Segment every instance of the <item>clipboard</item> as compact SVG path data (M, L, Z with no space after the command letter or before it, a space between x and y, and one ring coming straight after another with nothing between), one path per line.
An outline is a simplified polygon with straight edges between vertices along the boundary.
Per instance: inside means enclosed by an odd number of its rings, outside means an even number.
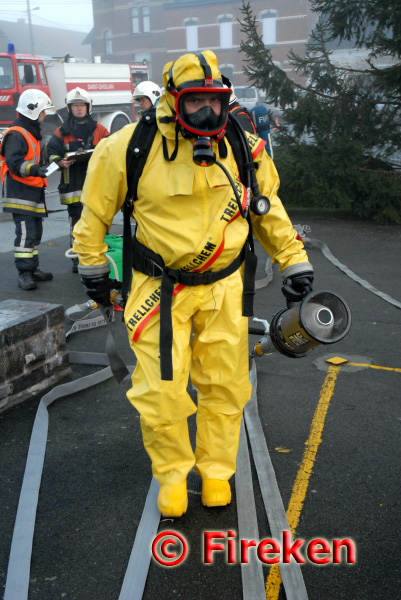
M93 152L93 149L78 149L77 151L73 152L67 152L67 156L65 157L69 159L69 160L73 160L76 162L84 162L89 160Z

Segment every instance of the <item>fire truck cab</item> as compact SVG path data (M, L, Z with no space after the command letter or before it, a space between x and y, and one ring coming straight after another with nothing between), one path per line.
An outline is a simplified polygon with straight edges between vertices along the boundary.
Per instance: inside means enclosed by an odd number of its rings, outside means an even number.
M50 90L43 61L39 56L18 54L11 51L9 46L9 53L5 54L0 54L0 133L4 132L16 118L16 109L20 95L25 90L31 88L42 90L50 96Z

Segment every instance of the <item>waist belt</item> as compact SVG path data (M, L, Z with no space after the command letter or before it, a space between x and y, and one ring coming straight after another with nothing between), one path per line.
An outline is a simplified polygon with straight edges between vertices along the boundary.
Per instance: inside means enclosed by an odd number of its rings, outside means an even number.
M161 380L173 380L172 352L173 334L171 309L175 282L188 286L209 285L227 277L237 271L245 259L243 294L243 316L253 316L253 302L257 258L246 243L239 254L230 265L218 271L192 272L186 272L166 267L161 256L157 254L133 238L133 269L153 278L161 278L160 315L160 336L159 340Z

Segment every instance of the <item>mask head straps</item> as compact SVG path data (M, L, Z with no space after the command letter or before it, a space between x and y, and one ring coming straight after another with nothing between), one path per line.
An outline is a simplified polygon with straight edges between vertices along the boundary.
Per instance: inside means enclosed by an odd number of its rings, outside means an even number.
M204 83L205 88L214 86L211 67L207 62L205 56L201 53L197 52L192 53L197 57L203 69L205 78ZM172 73L175 62L171 66L169 70L169 76L166 87L166 90L172 94L173 96L177 94L177 89L174 83L173 78L173 73ZM222 78L224 83L226 78L223 76Z

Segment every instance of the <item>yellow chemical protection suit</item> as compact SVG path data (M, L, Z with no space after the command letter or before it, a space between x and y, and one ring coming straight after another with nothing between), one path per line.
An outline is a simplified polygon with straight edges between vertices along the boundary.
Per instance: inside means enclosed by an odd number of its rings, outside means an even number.
M214 284L191 287L176 283L172 305L173 341L173 381L163 381L160 376L159 339L160 280L135 271L124 316L130 342L137 359L128 398L140 414L144 445L151 459L154 477L162 484L181 483L194 465L201 478L227 480L235 473L240 424L244 405L249 401L251 390L248 367L248 319L242 316L242 278L240 270ZM216 165L208 167L197 166L193 160L193 140L178 136L178 151L175 159L169 162L163 157L162 136L166 138L170 157L175 147L175 124L167 119L174 114L174 99L167 90L157 104L158 130L140 179L133 215L137 223L137 240L162 257L168 267L188 271L219 270L233 262L245 244L248 232L248 222L240 215L231 186L224 172ZM129 125L98 144L90 161L82 198L84 206L81 219L75 227L73 249L79 256L81 274L90 276L108 272L104 237L117 211L121 209L127 193L126 152L135 125ZM270 199L271 209L266 216L252 216L255 236L285 276L312 269L302 243L296 239L296 233L277 195L279 180L274 164L264 149L264 142L252 135L248 136L255 160L258 164L257 177L261 193ZM172 73L175 85L204 78L204 73L194 54L185 54L172 65ZM238 168L228 142L228 157L221 160L235 182L245 207L246 192L238 178ZM194 454L188 435L187 418L197 411L196 449ZM212 69L214 79L220 78L216 56L205 50L204 55ZM198 391L196 406L187 392L188 374ZM170 63L164 68L163 83L167 89ZM217 143L213 140L213 149L219 157Z

